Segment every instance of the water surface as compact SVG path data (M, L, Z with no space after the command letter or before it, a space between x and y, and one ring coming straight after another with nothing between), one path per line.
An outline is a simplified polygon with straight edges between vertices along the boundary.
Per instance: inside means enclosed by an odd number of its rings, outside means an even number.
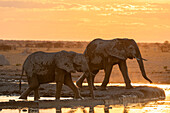
M158 87L164 89L164 90L166 94L166 99L162 101L156 101L147 103L143 103L129 104L128 106L118 105L111 105L107 106L103 105L99 105L94 107L86 107L82 106L70 108L53 108L47 109L29 108L11 109L2 109L1 108L0 113L37 113L61 113L59 112L66 113L114 113L136 113L170 113L170 85L166 84L131 84L134 86L145 86ZM18 96L0 96L0 101L2 102L12 100L18 100ZM52 97L41 97L41 100L53 100L56 98ZM124 84L108 84L111 86L124 86ZM30 101L33 100L33 97L28 97L29 102ZM65 99L73 99L71 98L61 98L62 100ZM97 85L99 85L98 83Z

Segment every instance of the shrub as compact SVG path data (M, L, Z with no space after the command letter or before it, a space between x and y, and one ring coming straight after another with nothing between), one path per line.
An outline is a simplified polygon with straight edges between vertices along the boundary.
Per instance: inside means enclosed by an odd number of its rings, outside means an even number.
M54 48L63 48L64 47L64 43L62 42L57 42L55 43L54 44Z
M1 46L0 44L0 50L7 51L7 50L11 50L13 48L9 45L2 44Z

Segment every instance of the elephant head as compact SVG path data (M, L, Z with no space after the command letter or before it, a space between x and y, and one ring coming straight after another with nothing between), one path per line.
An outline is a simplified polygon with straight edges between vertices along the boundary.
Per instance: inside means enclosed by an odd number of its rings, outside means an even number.
M65 51L61 51L60 54L57 54L55 60L56 58L55 62L57 63L55 63L57 67L66 71L69 73L75 73L76 71L79 72L85 72L89 71L88 65L84 55L82 54L76 53L71 51L69 52Z
M79 72L85 72L89 74L86 75L87 79L87 80L89 84L89 88L93 99L94 97L92 83L92 77L91 73L89 69L89 67L85 57L83 54L76 53L71 51L69 52L65 51L61 51L60 54L57 54L56 59L56 65L57 67L66 71L69 73L75 73L76 71Z
M76 70L76 71L81 72L89 72L89 68L85 57L83 54L78 54L78 53L74 56L73 61L73 65Z
M105 49L106 53L109 55L113 56L122 60L126 60L127 58L131 59L136 58L137 62L138 62L141 72L144 78L150 82L151 84L152 82L146 75L146 73L144 67L143 60L146 60L142 58L140 51L137 44L136 43L133 39L113 39L113 40L109 42L109 43Z

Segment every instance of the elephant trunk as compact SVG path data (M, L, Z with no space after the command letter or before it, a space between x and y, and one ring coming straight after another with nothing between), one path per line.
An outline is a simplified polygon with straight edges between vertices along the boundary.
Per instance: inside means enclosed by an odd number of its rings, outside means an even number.
M95 98L93 90L93 80L92 82L93 76L93 72L92 74L89 68L88 61L87 57L86 59L85 66L87 68L84 68L85 76L88 83L89 91L90 89L90 94L93 100ZM82 82L83 82L83 81L82 80Z
M92 99L94 99L95 98L93 88L93 79L92 81L93 77L93 72L92 74L90 70L89 67L88 68L88 71L86 73L89 75L86 75L86 77L88 84L90 92ZM88 63L87 65L88 66Z
M137 53L135 57L136 58L140 68L142 75L145 79L151 83L153 82L146 76L145 68L144 67L143 60L146 60L142 58L139 48L137 46Z
M141 58L139 59L141 60L137 60L141 71L142 75L145 79L151 83L153 82L146 76L146 72L145 71L143 62Z

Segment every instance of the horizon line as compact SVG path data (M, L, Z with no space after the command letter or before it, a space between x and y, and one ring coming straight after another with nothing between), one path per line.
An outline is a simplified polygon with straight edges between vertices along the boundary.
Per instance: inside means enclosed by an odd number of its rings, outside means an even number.
M89 42L93 40L41 40L41 39L22 39L22 40L21 39L2 39L1 37L0 40L4 40L4 41L42 41L42 42L44 41L45 42L45 41L49 41L49 42L57 42L57 41L70 41L70 42L76 41L76 42ZM164 41L137 41L135 40L136 42L140 42L140 43L164 43L165 41L168 41L169 42L169 40L164 40ZM122 37L117 37L117 38L122 38ZM109 40L109 39L105 39L105 40ZM92 39L94 40L94 39L97 39L97 38ZM116 39L116 38L113 38L113 39ZM129 38L129 39L132 39L132 38ZM99 39L100 37L98 37ZM102 38L101 38L102 39ZM111 39L110 39L111 40Z

